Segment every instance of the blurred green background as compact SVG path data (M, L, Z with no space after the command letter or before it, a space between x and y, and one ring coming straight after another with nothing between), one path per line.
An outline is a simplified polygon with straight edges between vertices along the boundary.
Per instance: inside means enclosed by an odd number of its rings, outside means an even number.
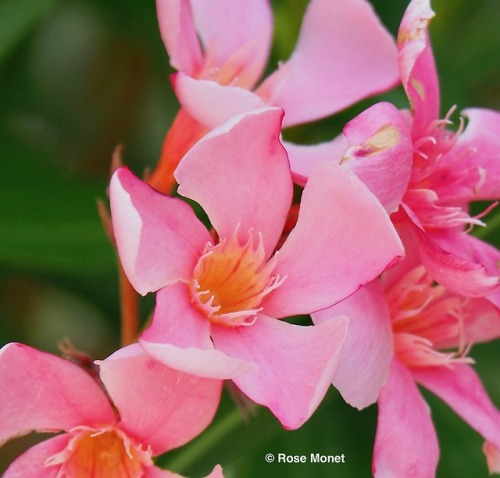
M179 106L170 88L168 59L158 32L154 0L0 0L0 345L16 340L58 354L57 344L64 336L96 358L103 358L119 347L119 310L115 255L101 227L96 207L96 198L105 199L111 156L116 144L124 144L124 161L140 174L144 168L156 165L164 135ZM245 421L227 394L215 421L204 434L183 449L168 454L160 460L165 467L193 477L203 476L217 463L222 463L227 477L371 477L371 458L376 418L375 406L360 413L345 405L333 388L315 416L300 430L286 433L266 410L258 409ZM437 0L432 3L437 15L430 28L441 81L443 113L456 104L459 110L472 105L500 109L500 11L497 0ZM481 449L482 440L438 400L427 394L440 440L441 456L437 477L488 476ZM269 70L291 53L307 0L274 0L276 32ZM298 142L312 143L333 137L347 120L382 97L406 108L405 95L398 89L383 96L366 101L330 119L291 130L285 135ZM500 405L500 348L496 342L474 347L471 354L495 404ZM265 453L298 454L345 454L345 465L266 464ZM395 33L408 2L401 0L375 0L371 1L386 26ZM13 442L0 449L0 471L34 439L30 436ZM500 247L500 213L496 210L487 217L486 239ZM146 300L141 309L145 318L152 304Z

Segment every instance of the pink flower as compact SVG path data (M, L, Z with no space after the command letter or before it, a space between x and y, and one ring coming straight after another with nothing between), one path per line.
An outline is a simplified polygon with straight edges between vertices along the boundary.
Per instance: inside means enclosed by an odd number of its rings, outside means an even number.
M0 349L0 381L2 388L0 399L0 443L32 431L61 433L32 447L14 461L4 474L3 478L42 478L71 477L120 478L124 477L145 478L175 477L179 475L154 467L152 458L189 441L204 430L211 421L219 403L222 381L196 377L173 370L151 359L136 345L131 345L116 352L106 360L98 362L103 389L89 374L71 362L21 344L11 343ZM218 465L209 476L213 478L222 478L222 470Z
M235 115L268 105L281 107L285 110L284 127L318 119L339 111L365 97L378 93L395 85L398 79L395 42L380 23L369 3L362 0L312 0L306 11L296 47L289 60L285 62L261 84L255 88L268 59L272 34L272 15L268 0L245 1L241 0L156 0L161 34L170 58L171 65L180 72L173 81L182 109L167 136L161 160L150 181L153 186L163 191L169 189L164 187L179 160L187 150L205 131L223 123Z
M438 282L458 293L474 297L487 296L500 307L500 251L464 233L465 226L483 225L479 218L470 216L467 208L472 200L497 200L500 196L500 112L476 108L463 111L470 121L464 132L462 119L457 133L448 131L449 118L439 119L440 95L437 76L427 28L434 14L427 0L413 0L405 13L398 36L399 60L402 82L410 101L412 109L411 135L414 146L413 169L408 189L403 199L404 211L416 226L415 235L419 241L420 258L429 272Z
M472 362L468 355L471 345L500 337L500 311L486 299L462 297L437 284L421 265L408 269L404 262L382 276L383 280L372 282L342 302L326 310L312 314L315 323L321 324L340 315L349 316L349 330L337 372L333 382L348 403L361 409L378 399L379 413L374 453L373 472L376 477L425 478L434 476L439 454L437 438L427 406L416 385L420 384L441 398L474 429L487 440L487 455L492 464L500 444L500 412L490 400L480 380L471 366Z
M464 111L469 120L465 131L462 118L457 132L447 130L450 112L445 119L439 119L439 87L427 27L434 14L430 8L428 0L415 0L410 3L403 19L398 37L399 63L402 83L410 100L411 112L400 112L387 103L381 103L366 110L346 125L342 136L328 143L311 148L287 146L294 178L300 184L304 184L317 161L328 158L352 170L379 199L389 213L394 213L392 219L395 224L408 230L418 242L420 259L434 279L457 293L473 297L487 297L500 307L500 252L495 248L469 235L467 230L474 225L484 225L479 217L471 217L468 211L470 202L480 200L497 200L500 196L500 112L477 108Z
M286 428L298 428L313 412L326 392L335 370L347 323L342 317L318 327L295 326L276 319L322 309L344 298L375 277L403 254L402 246L383 208L356 177L333 164L319 164L304 190L297 224L279 251L275 252L292 201L292 183L287 156L279 141L282 112L274 107L238 117L207 135L188 152L176 171L179 193L194 200L203 207L215 231L212 235L184 201L160 194L136 178L126 169L119 169L112 178L110 192L113 225L120 259L132 285L142 294L158 290L157 303L152 324L139 341L147 352L164 363L187 372L209 377L230 379L255 402L268 406Z

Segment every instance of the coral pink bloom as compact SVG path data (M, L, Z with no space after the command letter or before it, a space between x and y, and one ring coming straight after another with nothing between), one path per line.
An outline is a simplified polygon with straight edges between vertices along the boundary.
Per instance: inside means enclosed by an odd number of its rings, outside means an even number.
M61 433L34 446L14 461L4 474L2 478L124 478L143 478L180 477L178 475L155 467L151 458L189 442L211 422L219 402L222 382L188 375L169 368L148 357L137 344L121 349L99 364L101 381L106 391L86 372L71 362L17 343L5 345L0 351L0 381L2 388L0 399L0 443L32 431ZM217 466L209 476L213 478L222 478L222 470Z
M205 131L237 114L264 104L281 107L285 110L284 127L317 119L336 112L367 96L375 94L394 86L398 80L395 42L379 21L369 3L364 0L311 0L304 17L297 44L289 60L284 63L259 86L255 86L267 62L272 34L272 16L268 0L157 0L157 10L161 33L173 67L182 73L174 79L174 87L183 108L167 136L161 160L150 181L153 186L161 190L183 154ZM256 95L249 93L254 88ZM192 132L186 137L186 131Z
M471 365L472 361L467 355L471 345L500 337L500 311L490 302L481 298L465 298L437 285L421 265L408 270L403 263L382 276L382 281L374 281L332 308L312 314L315 323L321 324L341 314L349 317L349 330L334 383L347 402L360 409L378 399L379 414L374 453L373 470L376 477L425 478L434 477L439 454L437 438L427 406L416 385L418 383L438 396L488 441L484 448L493 469L500 444L500 411L493 405Z
M124 268L133 286L142 294L158 291L153 323L139 341L146 351L162 362L190 373L232 380L251 400L269 407L286 428L297 428L308 418L324 396L334 373L345 334L346 320L339 319L317 327L301 327L275 319L319 310L341 300L375 277L403 254L402 246L385 212L376 199L356 177L333 164L319 164L304 190L297 224L279 251L275 252L291 204L292 183L287 156L279 141L282 112L274 107L238 117L204 137L184 157L176 172L180 193L194 200L203 207L216 233L211 234L184 201L160 194L135 177L126 169L119 169L112 178L110 192L113 225L119 254Z

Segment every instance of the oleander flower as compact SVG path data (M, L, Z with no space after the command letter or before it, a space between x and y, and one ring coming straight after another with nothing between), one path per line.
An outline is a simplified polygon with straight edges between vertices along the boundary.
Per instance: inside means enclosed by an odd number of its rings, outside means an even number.
M399 65L402 83L411 104L411 112L397 110L386 102L374 105L347 124L342 135L331 142L313 147L287 147L295 181L304 185L315 163L327 157L352 170L380 200L397 226L409 230L419 243L420 260L437 281L457 293L473 297L486 297L500 307L500 250L467 234L474 225L484 225L479 216L471 217L469 207L472 201L495 200L500 199L500 112L478 108L467 109L463 113L469 119L466 129L462 118L458 130L454 132L447 129L451 112L443 119L439 119L440 106L438 80L428 33L428 25L434 14L427 0L413 0L409 5L402 21L398 37Z
M428 408L416 385L420 385L437 395L486 440L485 451L491 471L495 469L500 443L500 412L491 401L472 365L473 361L468 355L473 344L500 338L500 310L487 299L465 297L452 292L437 284L421 264L410 268L403 262L342 302L328 309L311 314L315 323L321 324L340 315L349 317L349 333L346 338L343 353L333 382L348 403L360 409L377 400L379 412L373 462L374 477L427 478L435 475L439 454L438 441Z
M413 168L410 183L402 203L405 213L415 225L415 235L419 242L420 259L434 279L455 292L473 297L488 296L491 301L500 307L500 252L495 248L467 234L467 229L475 225L483 225L479 217L471 217L468 211L469 204L473 201L484 200L497 200L500 196L500 112L478 108L467 109L463 113L468 119L468 124L464 131L462 118L457 132L446 130L451 112L443 119L439 119L440 99L438 79L428 33L428 25L434 14L430 7L429 0L413 0L408 7L401 24L398 36L399 60L402 82L410 101L412 110L411 135L414 146ZM394 218L405 222L407 217Z
M172 367L198 375L232 380L252 400L269 408L286 428L297 428L307 420L320 402L332 380L346 331L346 321L342 317L318 327L293 325L278 319L322 309L341 300L378 275L403 255L402 245L385 212L376 199L354 175L332 164L319 164L303 192L298 221L279 251L275 251L292 201L293 186L286 153L279 141L282 110L268 108L237 117L204 137L185 155L176 172L179 193L195 201L204 209L213 228L210 232L183 200L163 195L138 179L125 168L119 169L111 179L110 193L113 228L120 260L131 283L140 294L157 291L157 301L152 324L140 340L142 347L155 358Z
M297 44L291 57L257 87L256 83L261 76L268 59L272 34L272 14L268 0L157 0L157 11L161 34L173 67L181 73L173 77L174 88L182 107L166 137L160 162L149 181L157 190L166 191L171 189L174 169L188 148L207 131L238 114L267 105L280 107L285 110L284 127L318 119L334 113L364 98L395 86L398 80L395 42L379 21L370 4L364 0L311 0L304 17Z
M0 443L32 431L60 433L32 447L13 462L4 474L2 478L124 478L143 478L180 477L176 474L162 470L153 465L153 457L184 444L202 432L212 420L220 399L222 381L197 377L174 370L150 358L135 344L119 350L105 360L98 362L102 384L97 382L92 376L72 362L18 343L4 345L0 352L0 381L2 388L0 399ZM208 477L222 478L222 470L218 465Z

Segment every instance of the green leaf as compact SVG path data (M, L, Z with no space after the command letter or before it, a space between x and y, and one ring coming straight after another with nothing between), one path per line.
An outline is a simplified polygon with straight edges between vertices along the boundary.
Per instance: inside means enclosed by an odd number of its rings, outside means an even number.
M106 270L115 265L113 250L103 230L96 208L96 198L105 196L105 184L73 177L67 177L53 167L40 153L13 141L0 138L0 155L2 167L0 182L0 264L17 269L25 269L48 273L54 272L77 275Z

